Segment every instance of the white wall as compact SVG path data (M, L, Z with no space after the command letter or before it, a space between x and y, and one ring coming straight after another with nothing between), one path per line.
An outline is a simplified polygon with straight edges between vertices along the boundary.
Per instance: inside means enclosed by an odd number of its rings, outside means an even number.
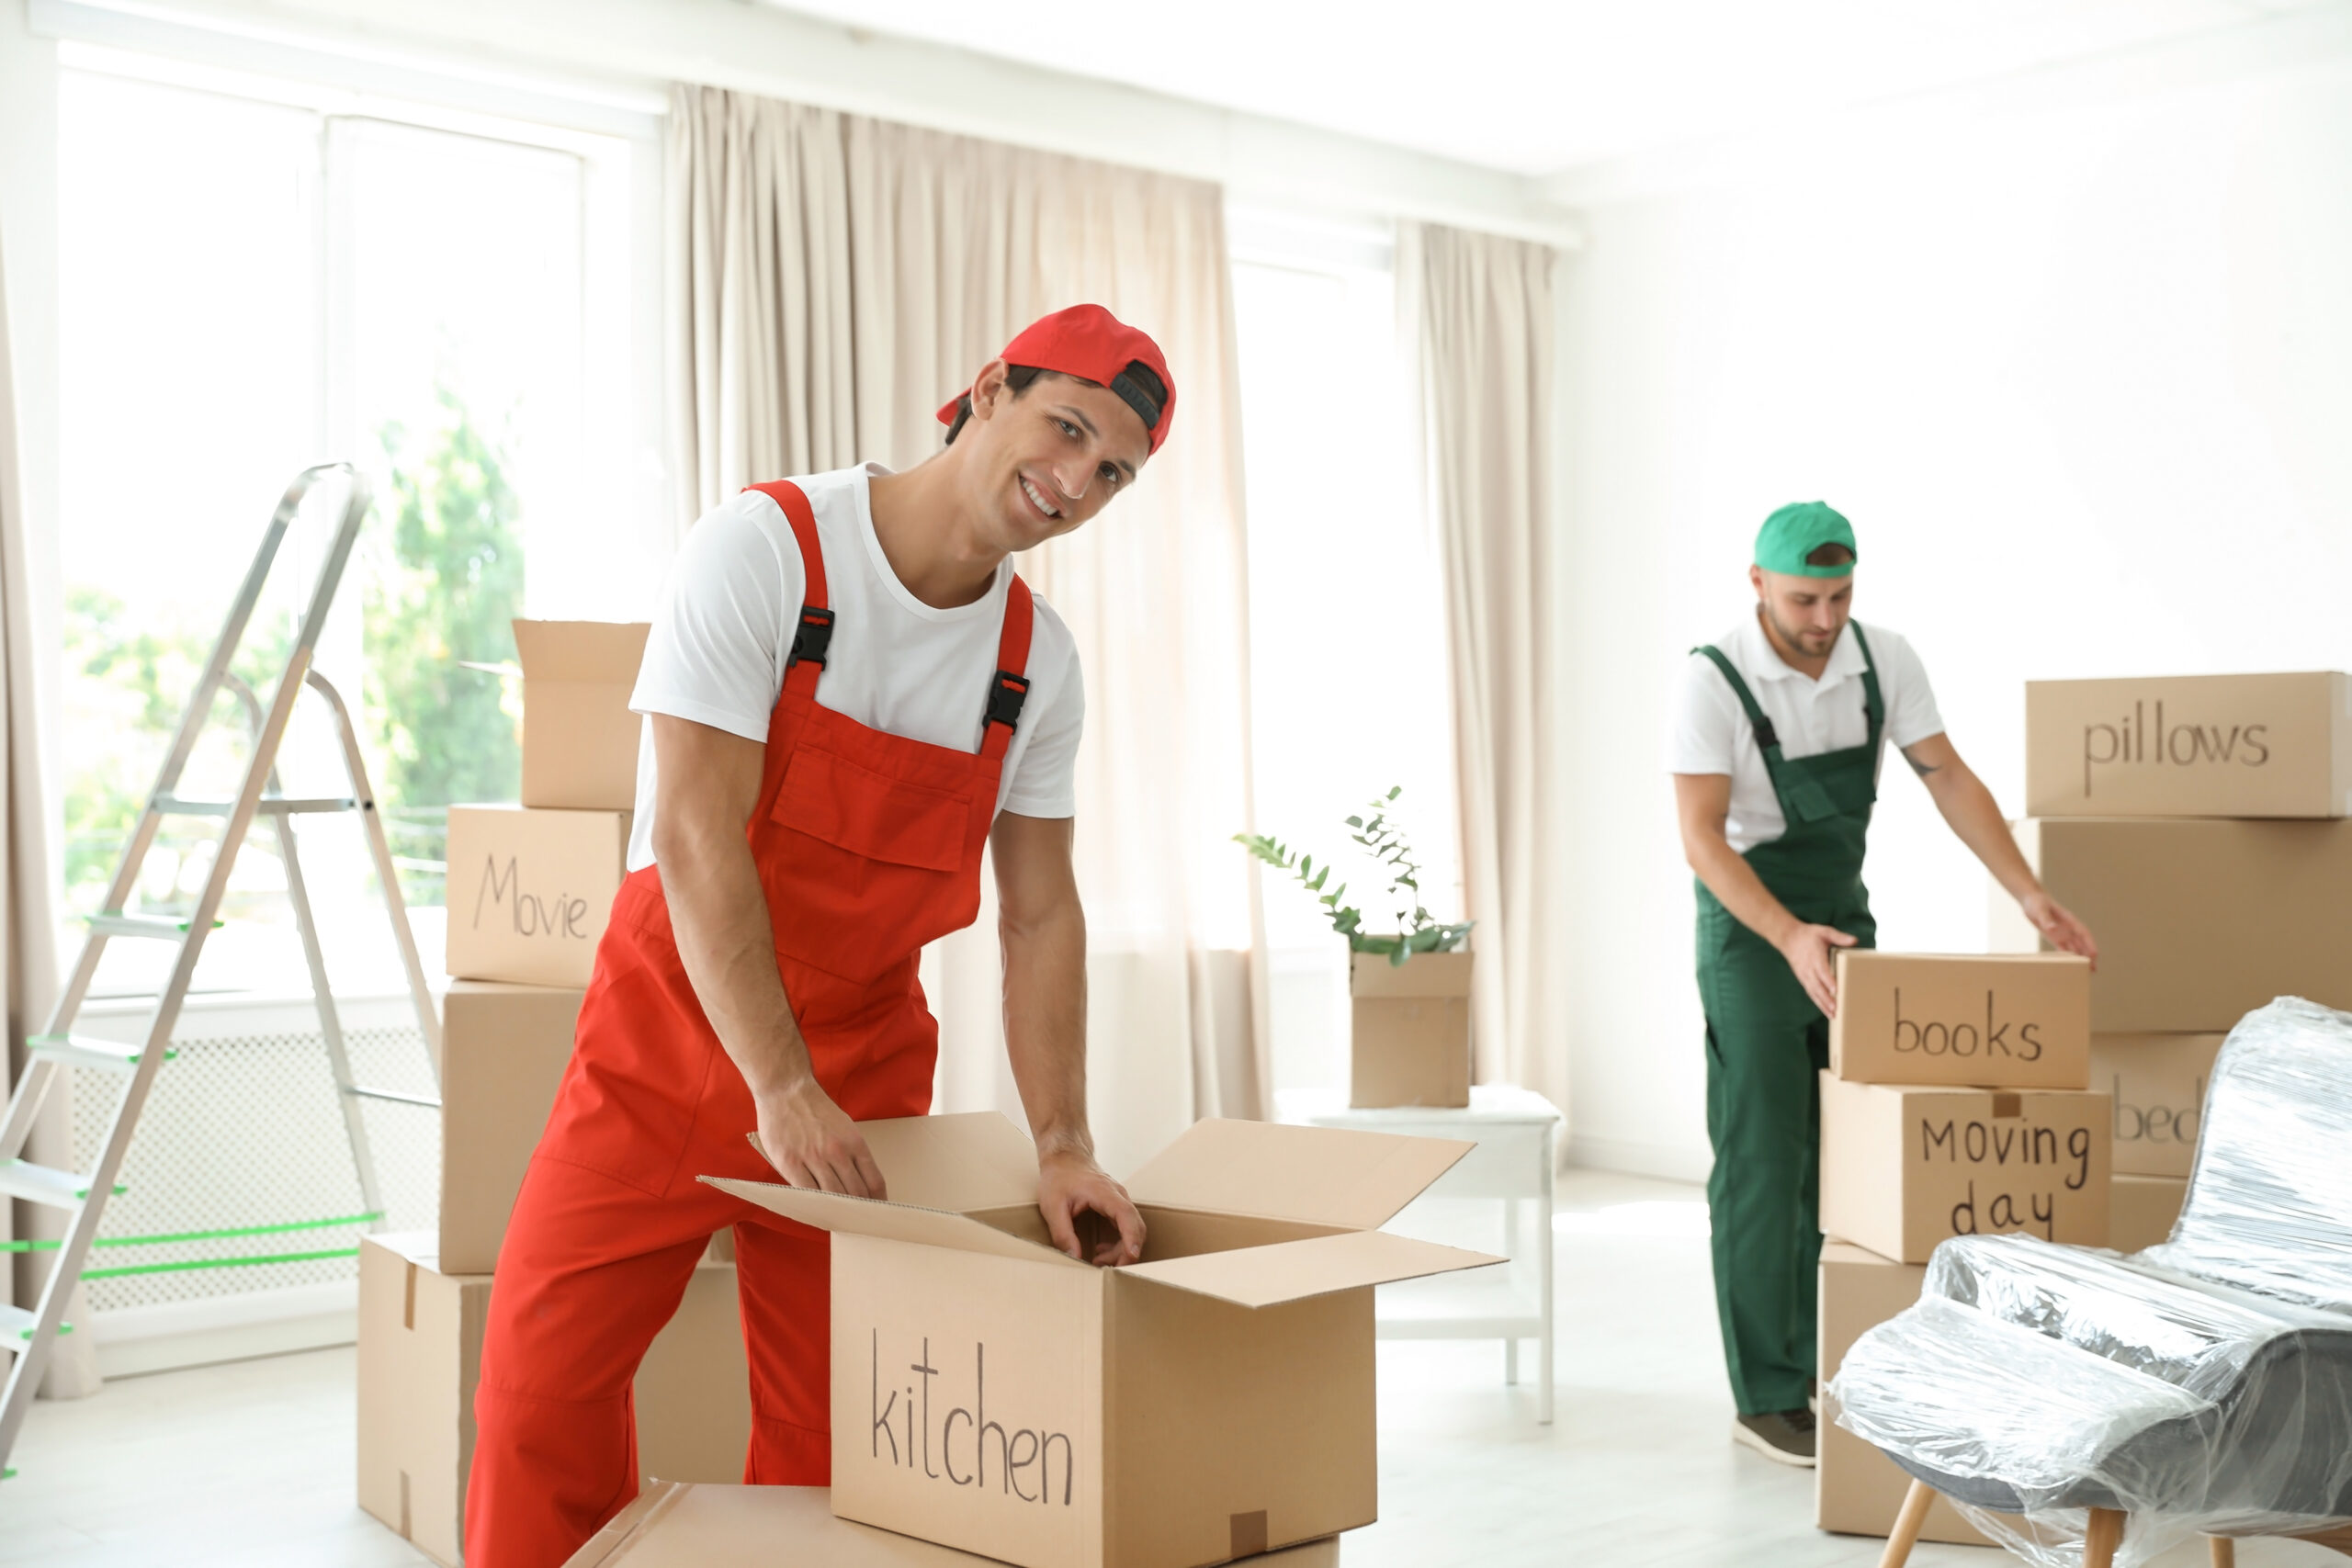
M2352 56L2338 47L2301 60L2244 60L2125 90L2044 91L1945 113L1893 113L1815 137L1780 162L1747 149L1736 175L1645 195L1636 187L1585 208L1589 248L1566 261L1560 340L1566 546L1559 597L1575 915L1572 1156L1591 1163L1693 1176L1706 1169L1700 1014L1691 976L1691 902L1659 753L1682 651L1747 613L1746 552L1761 516L1787 500L1826 498L1854 519L1861 547L1858 612L1908 634L1924 654L1954 740L2011 812L2021 807L2021 682L2034 676L2352 667ZM1868 873L1883 946L1962 952L1982 948L1987 883L1897 760L1886 774Z

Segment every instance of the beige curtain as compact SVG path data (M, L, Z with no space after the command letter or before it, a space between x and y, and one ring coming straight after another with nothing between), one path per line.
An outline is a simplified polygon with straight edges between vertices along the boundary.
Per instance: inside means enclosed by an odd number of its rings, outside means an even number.
M683 412L673 451L685 521L743 482L873 458L903 468L940 449L936 408L1037 314L1090 299L1153 333L1168 355L1180 393L1174 432L1135 491L1087 528L1023 558L1019 568L1072 626L1085 673L1088 716L1078 784L1079 866L1090 922L1090 1101L1099 1148L1113 1171L1126 1169L1200 1116L1261 1114L1265 1077L1250 877L1229 836L1250 819L1246 559L1229 279L1219 189L1187 180L701 88L679 88L671 117L673 395ZM939 1108L1017 1110L1002 1053L992 900L976 926L927 954L924 983L944 1026Z
M42 775L34 637L6 299L5 266L0 266L0 705L6 707L0 731L0 985L5 985L7 1078L12 1085L26 1066L25 1037L45 1027L59 987L51 890L62 879L51 855L51 822ZM70 1075L59 1074L25 1149L23 1157L51 1167L73 1168ZM57 1340L40 1391L44 1397L79 1397L97 1390L93 1333L85 1332ZM12 1254L13 1268L0 1273L0 1287L17 1305L33 1306L49 1275L53 1254ZM0 1205L0 1235L45 1238L62 1235L64 1215L60 1211L19 1202ZM91 1324L82 1289L76 1285L66 1319L86 1328Z
M1550 817L1559 795L1551 783L1548 609L1552 509L1554 252L1542 244L1410 223L1399 234L1400 294L1416 357L1430 504L1442 538L1446 569L1465 896L1476 928L1473 1006L1480 1078L1521 1083L1564 1103L1566 1083L1565 1036L1556 981L1565 927L1558 908L1563 883Z

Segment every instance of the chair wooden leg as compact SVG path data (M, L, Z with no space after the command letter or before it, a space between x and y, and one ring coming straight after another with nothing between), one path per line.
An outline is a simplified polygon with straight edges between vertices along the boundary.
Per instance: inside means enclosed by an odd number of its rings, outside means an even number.
M2208 1538L2211 1568L2235 1568L2234 1540L2230 1538L2213 1536Z
M1904 1568L1937 1494L1923 1481L1915 1479L1911 1483L1889 1536L1881 1560L1880 1568Z
M2111 1568L2124 1532L2125 1515L2119 1510L2093 1507L2088 1512L2085 1560L2085 1568Z

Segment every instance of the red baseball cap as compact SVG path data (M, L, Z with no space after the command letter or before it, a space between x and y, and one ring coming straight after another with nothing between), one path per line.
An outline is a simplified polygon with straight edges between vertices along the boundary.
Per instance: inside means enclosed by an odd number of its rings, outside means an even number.
M1124 323L1100 305L1083 303L1040 318L1016 335L999 356L1009 364L1060 373L1101 385L1116 393L1136 414L1148 431L1150 453L1157 454L1170 427L1175 390L1161 350L1149 335ZM952 398L938 412L939 422L951 425L968 389Z

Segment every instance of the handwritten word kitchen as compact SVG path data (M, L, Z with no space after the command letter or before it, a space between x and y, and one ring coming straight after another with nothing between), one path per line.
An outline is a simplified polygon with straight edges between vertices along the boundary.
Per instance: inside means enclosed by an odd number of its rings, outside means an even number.
M952 1485L988 1490L992 1481L999 1491L1025 1502L1069 1506L1073 1495L1074 1449L1068 1434L1005 1425L989 1417L986 1391L986 1345L973 1344L973 1374L968 1404L951 1404L943 1387L934 1406L934 1381L950 1375L933 1362L930 1340L922 1338L921 1358L902 1368L893 1363L886 1381L877 1329L870 1335L871 1458ZM1057 1451L1059 1459L1059 1487L1054 1485ZM900 1386L901 1372L912 1379Z

